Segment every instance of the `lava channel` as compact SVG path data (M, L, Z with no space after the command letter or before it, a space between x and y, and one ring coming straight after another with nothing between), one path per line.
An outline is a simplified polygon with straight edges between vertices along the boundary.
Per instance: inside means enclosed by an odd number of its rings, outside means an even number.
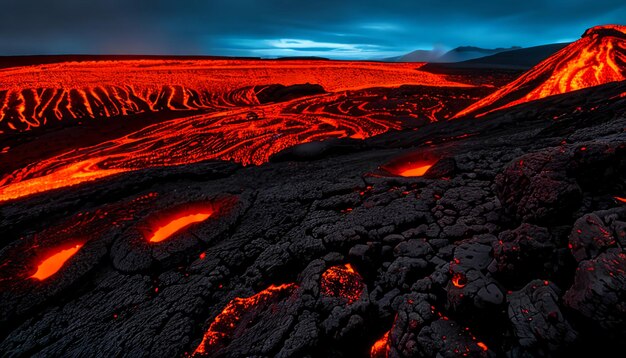
M324 272L321 277L321 294L330 297L337 297L345 299L349 304L359 299L364 288L361 276L354 270L350 264L344 264L346 265L334 266Z
M30 277L42 281L48 278L53 275L60 270L63 265L73 256L74 256L83 245L84 244L80 243L69 247L61 248L56 249L54 253L42 260L38 266L37 271Z
M245 324L250 320L242 320L247 312L253 308L262 305L268 305L284 294L290 294L297 286L293 283L278 285L271 285L266 289L252 296L245 298L235 298L228 303L221 313L217 315L204 335L201 342L192 355L210 355L214 353L225 344L240 324Z

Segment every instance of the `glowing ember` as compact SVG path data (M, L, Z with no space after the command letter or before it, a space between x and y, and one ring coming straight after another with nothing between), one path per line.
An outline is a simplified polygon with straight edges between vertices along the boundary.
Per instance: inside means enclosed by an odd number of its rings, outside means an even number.
M454 117L459 117L470 113L481 114L554 95L565 93L610 82L626 80L626 26L612 25L593 27L586 31L581 39L569 45L534 67L516 80L460 112Z
M454 286L458 288L462 288L467 284L467 280L464 274L460 273L455 273L452 278L451 281Z
M370 353L370 357L373 358L386 358L388 357L389 345L389 333L391 332L387 331L381 338L375 342L371 349Z
M423 176L432 166L432 164L415 164L415 166L408 166L400 172L397 174L404 177L414 177Z
M213 209L205 209L205 211L190 214L186 213L178 215L183 215L172 219L164 225L157 228L149 239L149 242L156 243L163 241L180 231L193 224L201 222L209 218L213 213Z
M488 351L488 347L482 342L477 342L477 346L480 348L484 351Z
M46 279L56 273L64 264L68 260L79 251L83 244L75 244L77 245L67 248L58 250L53 254L45 259L40 263L36 272L30 277L35 278L41 281Z
M272 301L284 294L290 293L296 286L295 284L283 284L279 286L273 285L262 291L248 298L235 298L229 302L222 312L216 316L214 320L205 334L201 342L192 355L210 355L220 348L228 339L234 330L241 324L246 324L246 320L242 320L247 311L254 307L264 304L271 304Z
M320 290L322 295L333 297L339 297L345 299L349 304L359 299L364 288L361 276L355 271L350 264L347 264L342 266L333 266L324 272L321 277L321 285Z

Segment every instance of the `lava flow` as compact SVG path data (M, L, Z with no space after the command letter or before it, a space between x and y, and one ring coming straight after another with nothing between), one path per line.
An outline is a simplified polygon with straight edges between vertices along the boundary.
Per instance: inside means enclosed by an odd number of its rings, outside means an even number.
M626 80L626 26L614 25L606 25L588 29L583 35L581 39L569 45L536 66L514 81L458 113L455 117L471 114L478 116L504 108L554 95L561 94L589 87L605 84L610 82Z
M291 284L271 285L266 289L252 296L245 298L235 298L228 303L221 313L217 315L204 335L201 342L192 355L209 355L216 352L222 344L226 343L232 332L236 330L239 325L244 325L248 324L250 320L243 319L250 310L261 305L270 305L277 299L282 296L290 293L296 288L296 284L290 283Z
M341 266L333 266L324 272L321 277L320 291L322 295L333 297L337 297L345 299L349 304L359 299L364 288L361 276L354 270L350 264L346 264Z
M0 95L0 132L27 131L63 121L79 122L84 118L100 118L125 116L143 112L229 108L258 104L257 91L252 86L277 83L287 86L302 83L316 83L333 92L381 86L395 87L408 84L416 84L436 86L464 86L439 75L417 70L424 64L379 63L369 62L343 62L300 60L284 61L227 59L188 60L142 59L144 60L71 61L51 64L17 67L0 70L0 81L3 85Z
M626 203L626 198L615 196L614 198L618 201L624 203Z
M36 273L29 277L42 281L48 278L58 272L61 268L72 256L76 254L83 244L77 244L70 247L64 248L58 248L53 254L42 260L38 267Z

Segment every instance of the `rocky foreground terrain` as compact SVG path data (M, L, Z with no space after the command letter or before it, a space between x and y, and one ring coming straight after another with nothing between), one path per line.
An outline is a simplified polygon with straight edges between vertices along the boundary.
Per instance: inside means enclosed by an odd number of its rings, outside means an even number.
M302 144L275 154L268 163L253 168L217 161L135 171L3 204L0 210L2 239L0 283L0 350L3 356L180 356L184 355L241 356L410 357L504 356L519 357L601 354L623 350L626 339L626 83L619 82L527 103L475 119L459 119L414 130L393 131L365 140L344 139ZM156 245L144 240L153 222L169 212L200 206L213 215ZM82 248L51 278L40 282L28 277L37 246L74 242ZM392 174L394 167L425 160L433 164L423 176L405 177Z

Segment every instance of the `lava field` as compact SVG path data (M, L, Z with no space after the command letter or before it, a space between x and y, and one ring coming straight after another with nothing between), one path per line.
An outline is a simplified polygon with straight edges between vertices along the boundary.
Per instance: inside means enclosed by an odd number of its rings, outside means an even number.
M545 357L606 355L626 349L626 26L608 25L589 29L581 38L527 71L477 69L451 73L422 68L424 64L318 60L188 59L59 59L52 62L0 68L0 356L97 356L162 357Z

